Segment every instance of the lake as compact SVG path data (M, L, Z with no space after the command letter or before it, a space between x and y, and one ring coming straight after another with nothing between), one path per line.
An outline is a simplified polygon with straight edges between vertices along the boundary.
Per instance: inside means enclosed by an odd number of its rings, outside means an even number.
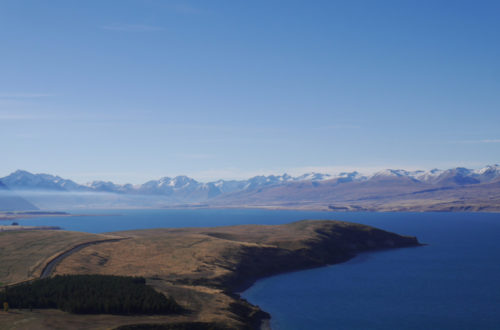
M347 213L255 210L140 210L84 211L90 216L72 217L53 217L35 218L16 221L23 225L44 225L59 226L65 229L96 233L123 230L164 227L186 227L217 226L239 224L280 224L305 219L335 219L363 223L398 233L417 236L427 246L362 254L346 263L331 266L285 274L261 280L241 295L272 315L271 326L275 329L500 329L500 213Z

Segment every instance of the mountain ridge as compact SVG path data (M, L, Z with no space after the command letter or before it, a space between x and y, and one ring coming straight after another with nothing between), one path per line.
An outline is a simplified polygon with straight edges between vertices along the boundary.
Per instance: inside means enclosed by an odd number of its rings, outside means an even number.
M476 170L459 167L444 170L434 169L427 171L418 170L414 171L409 171L402 169L387 169L376 172L371 175L363 175L356 171L350 172L341 172L335 175L331 174L311 172L294 177L285 173L281 175L255 176L245 180L218 180L204 183L184 175L172 177L163 177L157 180L151 180L142 184L134 185L129 183L123 184L116 184L111 181L102 181L98 180L83 184L79 184L69 179L65 179L60 176L42 173L34 174L24 170L18 170L0 179L10 190L48 190L71 191L86 191L128 193L159 194L169 194L176 190L189 189L194 185L204 189L215 188L219 189L223 192L232 192L236 190L245 190L275 184L304 181L320 181L337 180L338 182L365 181L377 179L385 179L393 177L406 177L416 182L420 182L436 184L443 183L465 185L492 182L500 179L500 165L494 164Z
M105 207L102 196L106 196L106 205L113 207L203 207L251 207L333 209L360 210L426 210L425 205L453 205L454 208L500 210L500 165L496 164L477 169L458 167L445 170L434 169L427 171L409 171L401 169L386 169L370 175L364 175L357 172L342 172L337 174L309 173L294 177L285 173L281 175L255 176L246 180L219 180L203 183L187 176L165 177L138 185L126 184L116 184L110 181L94 181L84 185L51 174L35 174L20 170L0 179L8 189L42 208L61 208L64 203L52 204L56 199L43 196L43 192L50 192L59 196L64 196L66 205L78 207ZM387 209L387 204L393 207Z

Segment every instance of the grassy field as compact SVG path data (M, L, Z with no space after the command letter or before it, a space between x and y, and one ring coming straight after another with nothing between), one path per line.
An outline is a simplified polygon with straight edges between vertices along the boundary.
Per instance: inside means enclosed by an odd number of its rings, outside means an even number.
M11 324L24 321L23 329L45 329L37 324L46 324L50 329L85 328L91 321L93 329L109 329L111 325L115 326L138 323L204 322L221 324L232 329L248 329L256 326L265 315L258 307L251 305L233 293L252 284L256 279L278 273L345 261L360 251L418 245L417 239L410 237L404 237L366 226L334 221L303 221L285 225L267 226L254 225L208 228L159 229L111 233L115 237L130 237L125 240L90 245L68 256L55 268L55 274L91 274L137 276L145 277L148 285L173 298L188 312L183 315L163 318L143 317L93 316L89 318L53 311L38 310L32 314L25 312L10 315L0 314L0 324ZM38 274L42 265L57 253L83 240L95 240L104 236L59 231L6 233L9 240L1 239L0 262L8 261L10 272L1 279L17 280ZM14 265L16 260L22 261L19 266Z
M44 230L40 231L8 231L0 232L0 282L4 284L10 284L38 277L47 262L60 253L78 244L93 241L109 238L109 235L99 235L76 232Z
M98 315L78 315L66 313L59 310L34 310L30 312L29 310L13 310L8 313L0 311L0 330L17 330L21 329L26 330L47 330L62 329L82 330L86 329L90 330L113 329L118 325L139 324L160 324L189 321L190 317L184 316L128 316L108 315L104 314Z

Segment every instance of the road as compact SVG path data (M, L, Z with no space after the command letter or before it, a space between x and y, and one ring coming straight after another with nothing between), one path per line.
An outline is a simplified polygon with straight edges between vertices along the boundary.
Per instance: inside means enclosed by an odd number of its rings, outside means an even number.
M96 241L88 242L79 244L68 250L60 254L56 257L47 263L47 264L42 271L40 278L46 278L50 277L55 268L62 260L76 252L77 252L84 248L88 246L93 245L104 243L113 242L119 241L128 238L118 238L116 239L111 239Z

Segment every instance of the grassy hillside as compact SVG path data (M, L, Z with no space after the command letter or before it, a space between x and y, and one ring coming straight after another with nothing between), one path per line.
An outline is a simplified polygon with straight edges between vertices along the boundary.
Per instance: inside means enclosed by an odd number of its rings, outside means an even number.
M171 296L186 310L186 314L161 320L144 317L137 319L136 323L151 323L198 322L234 329L249 329L258 327L262 319L267 317L265 312L243 300L233 293L252 284L256 279L278 273L345 261L362 251L419 245L416 238L401 236L371 227L338 221L313 221L309 220L283 225L266 226L254 225L206 228L158 229L119 232L112 235L129 239L88 246L68 256L55 268L55 274L90 274L132 276L140 276L146 278L146 283L167 296ZM26 329L45 329L39 325L41 315L50 315L50 324L54 329L54 322L75 328L88 326L88 320L44 310L32 318L32 326ZM11 248L11 252L18 250L18 259L29 258L30 253L36 251L39 237L24 235L24 243ZM75 234L61 231L34 233L47 235L41 247L46 249L67 234ZM118 316L104 318L100 324L124 325L133 323ZM0 315L0 322L14 322L19 316L7 318ZM38 260L47 260L50 252L45 254L38 252ZM17 241L11 236L11 242Z
M230 326L237 328L250 323L258 316L259 310L235 298L228 292L246 287L258 278L282 272L318 266L347 260L359 252L374 249L418 245L414 237L404 237L366 226L336 221L301 221L290 224L269 226L252 225L209 228L160 229L120 232L114 235L132 237L128 240L91 246L70 256L61 263L55 271L59 274L83 274L87 273L125 275L138 275L149 279L149 283L159 290L173 296L180 304L196 313L198 320L205 322L229 322Z
M77 232L46 230L48 231L8 231L0 232L0 283L9 284L39 277L42 270L46 263L61 252L65 251L78 244L82 243L110 238L110 235L100 235Z

